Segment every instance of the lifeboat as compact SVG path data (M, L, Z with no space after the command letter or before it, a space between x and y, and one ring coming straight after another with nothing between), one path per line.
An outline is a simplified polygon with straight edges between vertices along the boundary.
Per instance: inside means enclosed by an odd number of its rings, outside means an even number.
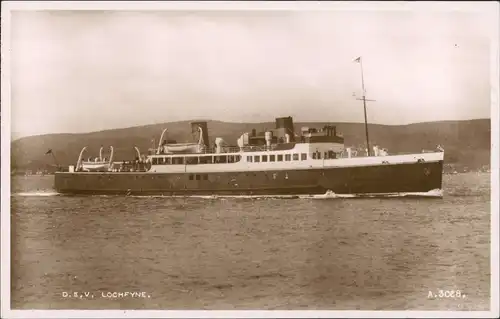
M199 130L200 135L198 143L174 143L159 145L157 151L157 155L162 151L164 153L201 153L205 150L205 145L203 139L203 131L201 127L198 127L198 132ZM167 130L166 129L161 133L160 141L162 141Z
M113 153L113 148L114 147L110 146L111 153L110 155L110 159L108 160L102 157L102 148L101 146L99 157L95 158L93 162L89 157L89 160L85 161L82 158L83 154L86 150L86 146L81 150L79 158L76 166L77 170L81 171L92 172L96 172L109 171L112 165Z
M168 153L201 153L203 144L195 143L177 143L175 144L168 144L164 145L164 150Z
M108 171L109 169L109 163L105 162L92 162L84 161L86 162L82 162L81 167L82 170L85 171Z

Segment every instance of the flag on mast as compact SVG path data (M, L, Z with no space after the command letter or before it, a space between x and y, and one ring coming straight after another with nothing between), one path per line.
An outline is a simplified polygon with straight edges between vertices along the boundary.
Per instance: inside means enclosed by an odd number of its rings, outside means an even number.
M356 58L353 62L355 62L360 63L361 61L361 57Z

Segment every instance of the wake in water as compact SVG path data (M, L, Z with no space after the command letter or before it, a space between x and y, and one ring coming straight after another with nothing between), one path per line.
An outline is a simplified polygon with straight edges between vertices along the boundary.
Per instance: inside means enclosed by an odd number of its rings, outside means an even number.
M21 192L12 194L12 196L29 197L35 197L54 196L63 196L62 194L55 192L43 192L37 191L35 192Z
M230 198L239 199L333 199L356 198L383 198L412 197L423 198L427 197L436 198L443 198L443 193L441 189L436 189L428 192L389 193L369 194L336 194L332 191L328 191L324 194L316 195L238 195L169 195L126 195L125 197L140 198L186 198L209 199L226 199ZM76 196L74 195L66 195L55 192L43 192L37 191L35 192L23 192L12 194L14 196L28 197L47 196ZM122 195L83 195L81 196L102 197L123 197Z
M441 189L436 189L428 192L424 192L392 193L385 193L363 194L335 194L334 192L328 191L322 195L316 195L302 196L299 198L327 199L338 198L383 198L406 197L414 197L423 198L427 197L436 198L442 198L443 194Z

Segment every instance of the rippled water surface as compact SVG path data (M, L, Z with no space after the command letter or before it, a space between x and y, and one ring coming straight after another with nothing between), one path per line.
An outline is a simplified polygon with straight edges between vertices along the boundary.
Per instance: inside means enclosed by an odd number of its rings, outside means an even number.
M57 196L52 188L53 177L13 177L12 182L12 307L24 309L234 309L425 310L488 310L490 286L490 174L467 173L445 176L443 199L387 198L352 199L282 199L129 197L117 196ZM429 290L437 294L439 290L460 290L464 298L428 298ZM102 293L127 292L145 292L145 297L104 298ZM66 293L80 292L81 298L65 298Z

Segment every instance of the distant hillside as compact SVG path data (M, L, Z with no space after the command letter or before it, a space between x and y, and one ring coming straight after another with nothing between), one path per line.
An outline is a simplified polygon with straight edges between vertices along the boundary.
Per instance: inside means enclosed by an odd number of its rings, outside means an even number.
M26 137L11 142L11 155L12 169L20 170L31 169L46 169L54 166L54 158L50 155L44 155L48 149L52 149L59 164L64 166L75 164L81 149L87 145L87 156L97 156L101 145L105 147L106 157L111 144L115 149L114 157L116 160L133 159L135 155L134 146L138 146L142 153L146 153L148 148L152 147L153 137L157 144L163 128L168 128L168 139L174 139L179 142L193 141L193 136L191 132L190 121L182 121L121 129L117 129L81 134L54 134ZM370 143L389 149L389 153L410 152L420 152L424 149L434 150L438 144L445 148L445 162L475 169L485 165L489 165L490 155L490 119L481 119L477 120L432 122L396 126L369 124ZM216 121L208 121L209 135L212 144L216 137L221 137L229 143L236 145L236 140L243 132L250 132L253 127L259 132L276 127L274 122L264 123L232 123ZM295 123L295 128L298 132L302 126L321 128L326 124L335 124L340 132L344 135L346 146L356 146L363 145L365 141L364 128L364 123Z

